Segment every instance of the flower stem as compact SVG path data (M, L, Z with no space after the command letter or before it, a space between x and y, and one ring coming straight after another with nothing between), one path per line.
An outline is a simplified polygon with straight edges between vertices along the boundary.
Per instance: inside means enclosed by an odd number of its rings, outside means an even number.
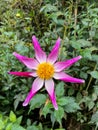
M76 31L77 21L78 9L78 2L77 0L74 8L74 36L76 40Z
M62 42L61 47L59 53L59 62L62 58L63 50L64 41L66 37L66 35L67 25L64 25L64 32Z

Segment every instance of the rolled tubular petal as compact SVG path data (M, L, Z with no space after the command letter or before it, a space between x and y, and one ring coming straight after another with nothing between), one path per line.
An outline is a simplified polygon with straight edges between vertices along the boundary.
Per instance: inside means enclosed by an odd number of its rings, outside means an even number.
M57 79L61 80L65 82L78 83L84 83L85 81L84 80L72 77L67 74L63 72L57 72L59 73L55 73L53 77L56 79Z
M34 48L35 52L35 56L37 60L41 63L42 62L46 62L46 57L47 59L46 53L42 50L38 41L36 37L34 36L32 36L32 41Z
M36 93L39 89L41 89L44 83L44 80L40 79L41 78L36 78L33 83L32 86L32 87L25 100L23 103L23 106L27 106L30 101L32 98Z
M26 77L32 77L33 76L33 72L8 72L9 74L17 76ZM35 78L35 73L34 76Z
M38 62L38 61L32 58L29 58L25 56L23 56L15 52L13 54L16 58L30 69L36 69L39 63Z
M55 72L59 72L69 67L80 59L82 58L82 56L78 56L76 57L66 61L57 62L54 64Z
M51 78L50 80L45 80L45 87L49 95L51 101L55 109L58 110L58 107L56 102L56 98L54 90L54 82Z
M60 38L58 38L54 46L47 59L47 61L53 63L51 64L55 63L58 57L59 50L60 46Z

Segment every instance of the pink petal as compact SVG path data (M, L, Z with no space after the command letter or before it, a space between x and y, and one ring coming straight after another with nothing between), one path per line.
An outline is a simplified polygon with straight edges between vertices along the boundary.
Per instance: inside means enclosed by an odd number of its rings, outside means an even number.
M34 71L34 73L32 72L8 72L9 74L17 76L26 77L33 77L31 76L36 77L37 76Z
M29 58L25 56L23 56L15 52L13 54L16 58L30 69L36 69L39 63L38 64L37 60L33 59L34 58Z
M39 89L41 89L44 83L44 80L40 79L41 78L36 78L33 83L32 86L32 87L25 100L23 103L23 106L27 106L30 101L32 98L36 93Z
M82 56L78 56L76 57L66 61L58 62L57 62L54 64L55 72L59 72L69 67L80 59L82 58Z
M63 72L57 72L59 73L55 73L53 77L56 79L57 79L61 80L65 82L78 83L84 83L85 81L84 80L72 77L67 74Z
M38 41L36 37L34 36L32 36L32 41L35 51L35 55L37 60L41 63L42 62L46 62L46 57L47 59L46 53L42 50Z
M47 62L51 62L52 64L55 63L56 59L57 61L59 51L60 43L60 38L58 38L54 46L47 59Z
M50 80L45 80L45 87L50 97L50 101L51 100L53 105L56 110L58 109L57 103L56 102L56 98L54 90L54 82L51 78Z

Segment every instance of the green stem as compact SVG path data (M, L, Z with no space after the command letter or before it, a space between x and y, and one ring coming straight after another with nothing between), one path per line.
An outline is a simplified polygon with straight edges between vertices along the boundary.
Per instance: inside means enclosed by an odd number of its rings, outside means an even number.
M98 126L96 124L95 130L97 130Z
M59 61L60 61L62 56L63 50L64 41L66 37L66 33L67 27L65 24L64 28L64 32L62 42L59 54Z
M74 11L74 36L76 40L76 31L77 21L78 9L78 0L77 0L75 4Z

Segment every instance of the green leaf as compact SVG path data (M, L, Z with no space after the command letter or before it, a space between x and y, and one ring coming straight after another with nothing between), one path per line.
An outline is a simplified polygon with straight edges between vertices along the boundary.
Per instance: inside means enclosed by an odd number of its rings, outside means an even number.
M60 128L58 129L54 129L57 130L65 130L67 129Z
M68 99L65 97L60 98L58 100L58 104L61 106L63 106L69 103Z
M40 108L42 104L43 105L44 104L46 100L46 96L42 94L38 94L34 96L30 103L30 111L36 108Z
M49 17L50 18L57 24L60 25L64 25L64 20L60 19L58 19L58 17L63 15L62 12L58 11L56 14L56 12L51 14Z
M9 117L11 122L16 122L16 116L13 111L11 111Z
M47 114L51 113L50 107L51 109L53 107L52 104L49 103L45 106L44 107L41 112L41 116L42 114L46 119Z
M11 130L12 126L12 123L9 123L6 128L5 130Z
M84 78L82 79L87 79L88 74L82 71L80 73L80 77Z
M20 53L25 54L27 52L29 52L29 50L27 46L24 46L26 45L22 42L18 43L15 45L15 48L17 52L22 52Z
M1 119L0 121L0 130L2 130L4 127L4 123Z
M64 110L69 113L72 112L74 112L78 110L79 109L81 108L79 107L78 103L76 103L74 98L72 97L65 96L67 97L63 97L59 99L58 98L58 103L60 106L64 106Z
M32 125L33 126L29 126L28 125L27 130L43 130L41 122L38 126Z
M22 117L24 116L21 116L17 118L17 123L20 124L22 120Z
M70 41L72 47L76 49L81 49L81 45L77 43L79 42L75 41Z
M92 59L91 52L92 52L89 48L85 48L87 49L84 49L81 51L81 55L85 58Z
M64 82L61 82L56 85L56 91L55 89L57 97L60 97L64 95Z
M64 116L64 109L63 108L59 106L57 111L56 109L54 112L54 116L57 122L59 122L61 125L62 119Z
M64 110L68 113L75 112L80 109L80 108L78 104L79 103L76 103L74 98L72 97L66 97L67 103L64 108Z
M82 95L79 91L76 96L76 98L77 102L81 101L82 97Z
M72 88L71 87L68 91L68 95L71 96L74 94L74 89Z
M92 46L91 42L88 41L83 39L80 39L76 41L72 40L70 42L72 47L76 49L81 49L81 47L87 47Z
M40 129L35 126L29 126L28 125L27 130L38 130Z
M82 45L80 46L83 47L87 47L92 46L91 42L84 39L81 39L77 40L78 44Z
M89 110L90 110L94 107L95 103L92 101L90 101L88 105Z
M17 124L13 124L12 127L12 129L10 130L27 130L25 129L21 126Z
M57 7L50 4L47 4L41 8L40 12L45 12L47 14L49 12L53 12L57 11Z
M98 111L96 112L92 115L90 123L98 123Z
M98 71L94 71L90 72L90 73L93 78L98 79Z
M94 85L94 92L98 97L98 85Z
M98 55L93 54L92 56L92 60L98 62Z

